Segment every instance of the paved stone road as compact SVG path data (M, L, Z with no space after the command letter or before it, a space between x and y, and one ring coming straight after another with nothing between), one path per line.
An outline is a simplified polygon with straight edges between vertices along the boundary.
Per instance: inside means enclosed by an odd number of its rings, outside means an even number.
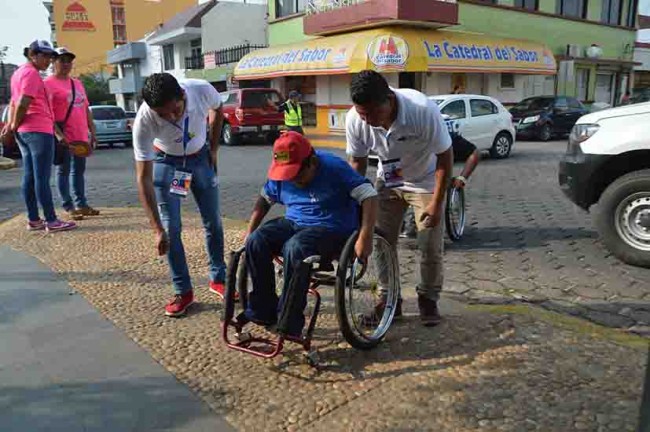
M479 167L470 184L467 195L470 226L461 242L448 245L446 290L476 302L532 301L549 308L582 316L602 324L645 332L650 322L650 270L628 266L617 261L599 243L590 216L576 207L563 196L557 185L557 162L565 147L563 142L543 143L523 142L517 144L511 157L505 161L486 160ZM249 146L236 148L224 148L221 154L222 209L225 216L241 219L246 218L265 175L268 161L268 147ZM92 205L104 207L137 205L131 155L127 149L99 150L89 163L88 193ZM20 169L0 172L0 221L24 210L19 190ZM406 242L401 256L404 262L403 275L412 283L415 272L412 243ZM188 200L188 209L194 205Z

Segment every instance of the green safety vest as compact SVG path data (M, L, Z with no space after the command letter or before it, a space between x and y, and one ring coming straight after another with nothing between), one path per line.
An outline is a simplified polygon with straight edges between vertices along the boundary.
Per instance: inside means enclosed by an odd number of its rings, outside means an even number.
M285 102L287 106L287 110L285 110L285 125L291 127L302 126L302 111L299 103L295 108L290 101Z

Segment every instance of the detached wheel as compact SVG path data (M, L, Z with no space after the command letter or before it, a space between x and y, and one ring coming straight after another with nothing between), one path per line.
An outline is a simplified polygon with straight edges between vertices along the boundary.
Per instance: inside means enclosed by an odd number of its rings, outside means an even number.
M513 140L509 133L504 132L500 132L496 137L494 141L493 145L490 150L491 157L498 159L504 159L509 157L512 147Z
M596 215L596 225L602 240L610 251L622 261L632 265L650 268L650 169L646 169L627 174L614 181L604 192L599 200Z
M552 136L552 132L551 127L549 124L544 124L546 125L543 125L539 133L539 139L544 142L547 142L551 140Z
M466 220L465 209L465 199L464 190L452 187L448 189L446 200L446 210L445 214L446 224L446 228L449 238L453 241L459 241L462 237L464 232Z
M238 136L233 133L231 125L228 123L224 123L222 130L222 140L225 146L233 146L239 144L240 141Z

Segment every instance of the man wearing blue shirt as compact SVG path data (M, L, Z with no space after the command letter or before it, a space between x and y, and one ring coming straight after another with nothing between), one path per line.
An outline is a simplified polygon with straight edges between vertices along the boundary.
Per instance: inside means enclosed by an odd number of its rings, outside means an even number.
M331 257L339 254L348 238L359 226L359 210L362 216L359 238L355 245L355 253L363 260L367 259L372 250L372 239L377 209L377 193L369 181L351 168L346 161L326 152L315 151L304 136L295 132L286 132L276 142L273 149L273 160L268 173L268 178L255 205L247 232L246 249L246 262L253 284L247 309L243 318L258 324L268 326L276 323L278 311L281 307L296 266L309 256L317 255ZM284 262L284 287L281 299L276 296L273 257L282 255ZM289 318L289 335L300 336L304 324L304 315L300 312ZM284 205L286 209L285 217L272 220L260 225L272 205L277 203ZM301 292L300 301L304 310L308 285Z

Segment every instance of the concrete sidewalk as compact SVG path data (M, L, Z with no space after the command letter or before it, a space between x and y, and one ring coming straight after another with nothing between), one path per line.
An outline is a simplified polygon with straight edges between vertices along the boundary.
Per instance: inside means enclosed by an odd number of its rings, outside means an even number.
M0 432L75 431L225 431L233 430L227 423L211 411L200 399L155 361L141 348L103 317L64 281L36 259L2 245L0 249L0 365Z

